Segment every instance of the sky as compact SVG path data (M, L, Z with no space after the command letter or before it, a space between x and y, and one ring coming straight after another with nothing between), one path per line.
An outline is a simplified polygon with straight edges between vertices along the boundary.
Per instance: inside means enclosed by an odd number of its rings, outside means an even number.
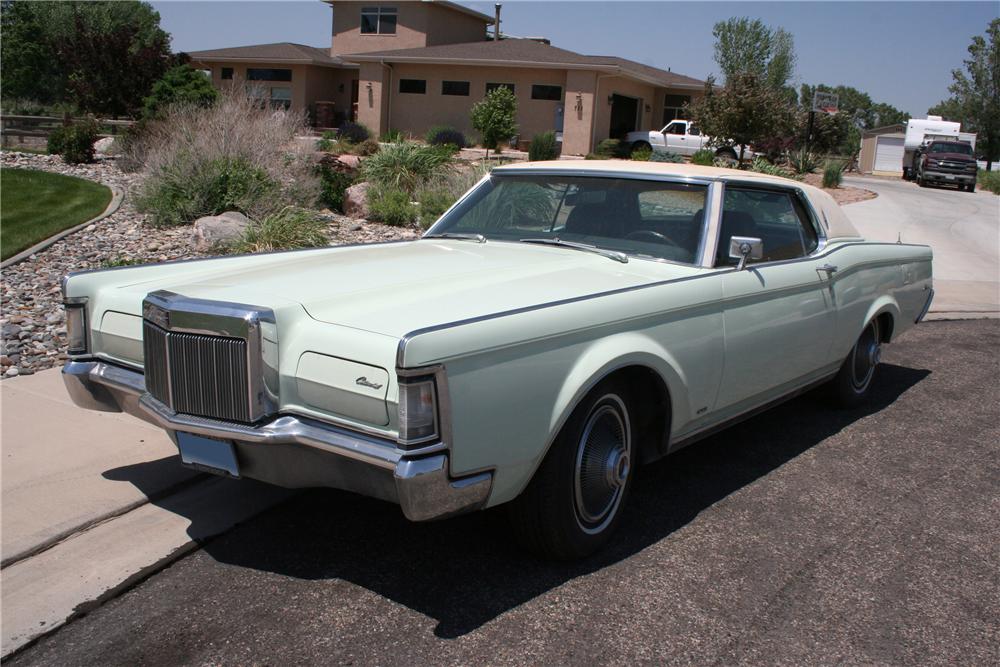
M737 15L758 18L773 28L781 27L793 34L798 61L793 83L849 85L868 93L877 102L886 102L915 116L923 116L929 107L948 97L952 69L962 68L972 36L984 33L991 19L1000 17L1000 2L610 2L534 2L526 0L504 0L501 16L505 35L548 37L555 46L591 55L615 55L701 79L719 72L713 57L712 26L717 22ZM152 1L161 15L161 26L172 35L175 52L285 41L324 47L330 46L330 7L319 0L284 0L253 2L187 1ZM467 6L492 16L493 2L461 2Z

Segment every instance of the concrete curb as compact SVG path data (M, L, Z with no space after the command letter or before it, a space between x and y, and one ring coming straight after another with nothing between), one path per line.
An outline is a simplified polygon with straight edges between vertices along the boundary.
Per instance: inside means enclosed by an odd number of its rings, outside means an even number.
M105 210L97 216L80 224L60 232L9 258L0 263L0 269L5 269L26 259L33 255L46 249L60 240L83 229L92 224L96 223L114 213L119 209L124 197L124 191L115 186L109 186L98 182L111 190L113 196Z

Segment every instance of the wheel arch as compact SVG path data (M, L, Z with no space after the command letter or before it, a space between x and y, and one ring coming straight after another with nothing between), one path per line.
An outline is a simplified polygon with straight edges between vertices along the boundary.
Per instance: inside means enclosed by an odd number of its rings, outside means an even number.
M900 317L900 309L898 304L891 296L884 295L871 304L864 319L856 324L856 333L852 340L856 340L867 324L873 320L878 320L880 342L887 343L892 341L895 323Z
M648 462L666 454L672 425L689 413L683 389L686 383L682 370L671 354L649 338L634 333L602 339L579 357L564 379L551 413L548 439L516 492L500 502L514 498L521 493L537 472L562 429L580 404L597 386L614 377L624 377L627 386L640 396L631 396L630 410L635 410L634 419L641 431L639 462Z

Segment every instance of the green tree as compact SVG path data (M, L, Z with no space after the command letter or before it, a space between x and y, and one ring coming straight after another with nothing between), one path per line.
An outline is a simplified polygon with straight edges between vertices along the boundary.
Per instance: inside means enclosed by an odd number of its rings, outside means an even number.
M735 73L722 89L717 89L711 78L706 84L705 95L689 107L692 118L705 134L719 144L740 146L739 159L742 164L746 147L789 137L794 133L795 121L794 108L789 104L785 91L774 87L753 73Z
M36 100L48 104L71 104L79 111L117 116L136 113L154 84L170 65L169 35L160 28L158 14L146 3L135 0L124 0L115 2L7 2L3 3L2 82L5 97Z
M784 88L793 75L796 61L793 38L790 33L780 28L772 29L759 20L745 17L734 18L714 24L713 33L715 40L715 59L721 70L726 83L741 74L751 74L757 79L775 88Z
M219 93L213 86L209 77L204 73L185 64L169 69L161 79L154 84L150 95L144 99L143 118L154 119L158 118L172 105L184 104L205 107L211 106L219 98Z
M993 19L988 26L985 36L975 35L968 48L969 58L964 61L965 71L958 69L952 71L953 83L948 87L953 97L934 106L928 113L943 112L936 114L962 122L964 130L977 133L977 150L987 160L987 169L991 169L993 160L1000 159L1000 19Z
M513 92L507 86L500 86L489 92L483 100L473 105L471 112L471 120L473 128L479 132L482 138L483 144L487 149L499 147L499 142L508 139L516 134L518 126L516 121L517 103Z
M910 118L908 114L886 103L877 103L866 93L850 86L841 85L833 86L823 84L813 85L803 84L800 89L801 108L805 114L812 108L813 98L816 92L832 93L838 95L838 112L832 117L817 114L816 125L825 125L826 138L821 140L829 146L828 150L846 154L854 153L859 149L860 135L863 130L906 122ZM839 129L840 141L830 146L832 129ZM814 140L819 130L814 128Z

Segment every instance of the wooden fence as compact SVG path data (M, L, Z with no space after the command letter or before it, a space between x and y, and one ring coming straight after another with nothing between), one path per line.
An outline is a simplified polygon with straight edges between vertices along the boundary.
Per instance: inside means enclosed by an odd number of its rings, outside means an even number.
M45 144L50 133L57 127L87 120L82 118L2 114L0 118L0 143L4 148L29 147L40 147ZM124 120L95 118L102 136L114 136L135 123L131 120Z

